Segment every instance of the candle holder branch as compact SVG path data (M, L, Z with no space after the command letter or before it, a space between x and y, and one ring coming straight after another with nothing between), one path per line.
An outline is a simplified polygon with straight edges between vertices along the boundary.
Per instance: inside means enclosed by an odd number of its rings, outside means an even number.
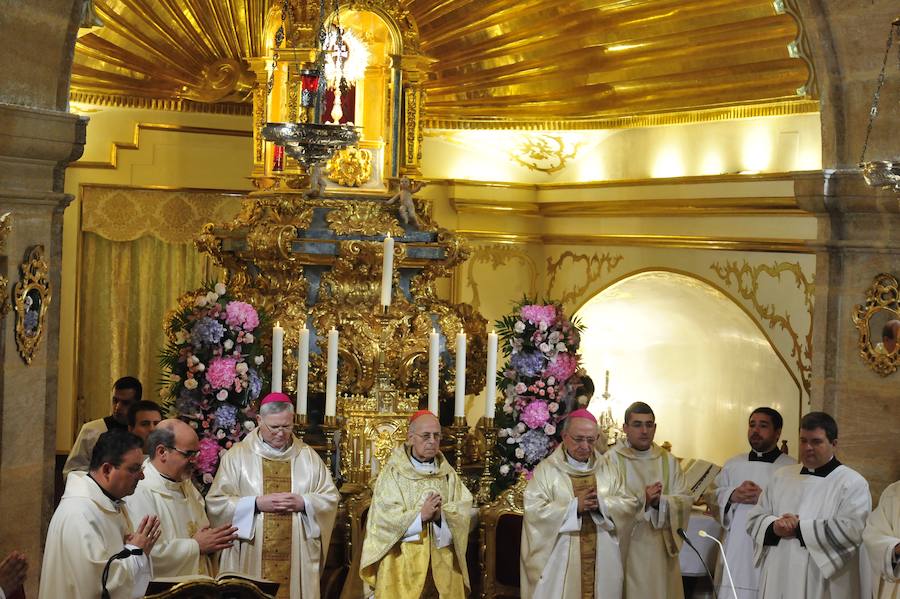
M458 469L462 466L463 458L463 451L465 440L469 430L467 422L465 417L458 416L454 417L453 423L450 427L451 434L454 439L455 458L455 462L454 466Z
M335 473L334 466L334 436L338 429L338 424L336 416L325 416L322 424L322 428L326 441L326 463L330 472L333 474Z
M480 505L488 505L493 499L492 488L495 481L492 471L494 463L495 447L497 436L497 430L495 426L493 418L484 418L482 422L482 427L486 445L484 459L484 466L479 483L478 492L476 496L476 502Z

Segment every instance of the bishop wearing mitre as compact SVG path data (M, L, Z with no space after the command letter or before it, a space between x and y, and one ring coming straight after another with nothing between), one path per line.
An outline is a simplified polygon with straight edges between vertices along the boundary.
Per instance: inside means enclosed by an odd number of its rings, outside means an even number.
M537 466L524 492L524 517L521 548L521 596L526 599L579 599L584 598L621 599L624 585L624 575L619 548L620 526L632 520L639 507L637 498L627 493L622 476L605 461L594 447L598 437L597 420L588 410L580 409L573 412L564 420L561 445Z
M293 406L288 396L282 393L269 393L261 403L257 428L224 454L206 500L209 517L213 526L223 526L230 523L237 527L238 542L220 554L220 571L236 572L280 583L277 599L317 599L320 595L320 577L331 536L340 496L324 463L314 450L293 435Z
M439 597L443 599L462 599L468 596L470 587L466 563L466 553L473 497L439 450L441 428L437 418L428 410L420 410L411 416L408 433L408 444L395 449L376 480L363 544L360 574L363 580L374 589L376 599L415 599L421 597Z

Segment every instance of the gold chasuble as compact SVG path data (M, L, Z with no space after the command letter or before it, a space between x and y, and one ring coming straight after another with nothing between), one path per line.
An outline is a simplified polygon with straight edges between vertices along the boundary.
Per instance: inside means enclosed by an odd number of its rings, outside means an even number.
M266 444L255 429L241 442L236 444L223 455L214 481L206 498L208 514L213 527L231 523L238 528L238 540L233 547L222 551L220 557L220 572L236 572L281 583L277 598L302 599L318 599L320 595L320 579L333 528L340 496L324 463L314 450L297 438L284 450L278 450ZM255 510L255 497L276 492L289 492L302 495L305 505L305 511L287 514L262 513Z
M462 599L468 596L470 587L465 557L471 516L472 496L440 452L436 455L432 472L423 472L413 467L407 446L395 449L376 481L367 521L365 540L363 544L360 575L367 584L374 588L376 599L415 599L437 595L443 599ZM410 535L409 530L415 527L423 502L429 492L437 492L443 499L441 510L442 527L449 530L450 542L445 547L438 542L439 526L434 523L425 523L418 534Z
M685 483L683 473L675 457L654 443L646 452L637 450L621 440L604 456L625 481L628 492L638 497L642 506L633 520L624 524L621 547L625 568L625 599L684 599L680 570L679 556L682 540L676 533L679 528L687 529L693 500ZM658 509L652 508L644 509L645 488L659 481L663 487Z
M537 466L524 494L524 515L521 549L521 591L523 599L621 599L624 576L618 544L621 524L632 520L639 506L638 500L626 492L621 476L596 451L586 463L578 463L567 456L562 445ZM592 488L596 489L600 504L599 509L589 514L577 515L576 492Z

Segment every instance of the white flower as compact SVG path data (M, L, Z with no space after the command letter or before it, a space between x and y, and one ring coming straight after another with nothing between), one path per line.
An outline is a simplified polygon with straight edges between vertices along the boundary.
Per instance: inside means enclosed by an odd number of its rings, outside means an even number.
M555 434L556 430L555 426L551 424L546 424L543 429L545 434L547 435L551 435Z
M552 402L548 404L548 410L552 413L553 413L557 412L559 408L559 404L556 402Z
M556 345L557 352L567 352L567 347L564 343L561 342Z
M498 430L498 436L502 438L507 436L507 429L503 428L502 428Z
M514 411L511 405L507 403L504 403L503 408L504 413L510 414Z
M169 378L170 378L170 381L176 383L180 381L182 379L179 375L172 373Z
M236 372L240 375L245 375L248 371L248 367L246 363L247 362L239 362L235 367Z
M224 284L220 282L215 284L214 289L215 293L219 295L224 295L226 292L226 288Z
M218 299L218 294L212 291L211 291L206 294L206 299L207 303L211 304L216 302Z
M512 437L507 437L507 444L508 444L512 445L516 443L516 439Z
M247 431L251 431L255 429L256 427L255 423L253 421L247 420L249 421L245 421L243 425L244 427Z
M228 391L224 389L220 389L216 395L216 397L219 401L223 401L227 399L228 397Z
M197 298L195 304L199 307L205 307L208 302L207 298L208 297L204 295Z
M549 334L548 339L549 343L554 344L559 342L561 336L559 332L558 331L554 331Z
M500 474L505 475L509 473L510 468L508 464L504 464L500 466L499 470Z
M516 448L515 453L516 457L520 459L524 458L525 452L524 454L524 449L520 447Z
M217 439L221 439L225 438L226 434L223 429L219 429L216 433L216 437Z
M547 322L543 321L541 321L538 326L539 330L544 331L546 331L548 327L548 326Z
M549 345L545 342L539 345L539 349L544 353L548 353L551 349Z
M188 390L193 390L197 388L198 384L197 380L193 378L188 378L190 379L185 380L184 385Z
M525 423L521 422L519 422L516 427L517 431L520 433L524 433L527 427L526 427Z
M244 342L247 343L253 343L255 339L253 335L249 333L245 333L244 338Z
M224 349L227 351L231 350L234 346L234 342L230 339L226 339L223 344Z
M551 376L549 378L548 376L547 383L549 385L554 385L556 381L555 378L556 377Z
M525 323L520 320L518 320L514 325L514 331L519 334L523 333L525 329Z
M209 473L204 473L203 478L203 482L206 484L212 484L213 480L213 476Z
M204 372L206 367L205 366L204 364L200 363L198 363L195 367L196 370L200 372Z
M519 382L514 386L515 393L521 394L526 392L525 391L527 390L527 386L523 382Z
M257 366L261 365L264 361L264 356L260 355L259 355L254 358L254 361Z

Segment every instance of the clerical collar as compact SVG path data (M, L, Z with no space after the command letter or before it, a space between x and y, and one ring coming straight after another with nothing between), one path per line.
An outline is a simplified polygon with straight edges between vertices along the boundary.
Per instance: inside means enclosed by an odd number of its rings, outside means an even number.
M417 459L411 451L409 455L412 462L415 467L420 467L425 468L434 467L435 463L434 457L430 460L424 461Z
M127 430L127 425L120 422L110 415L103 418L104 421L107 427L108 431L119 430Z
M804 466L801 468L800 475L810 475L820 477L826 477L841 465L837 458L833 457L828 463L821 467L816 469L809 469Z
M572 467L577 470L582 472L589 471L590 467L589 461L583 462L578 461L568 454L568 452L564 450L565 455L567 463Z
M649 456L653 448L652 442L649 448L645 450L641 450L634 447L626 438L624 441L624 445L629 448L638 456Z
M106 489L104 489L97 480L92 477L90 473L86 476L95 483L105 496L117 506L123 501L112 496Z
M773 449L764 453L757 452L751 449L749 453L749 461L753 462L757 461L769 463L773 463L783 454L777 447L773 447Z

